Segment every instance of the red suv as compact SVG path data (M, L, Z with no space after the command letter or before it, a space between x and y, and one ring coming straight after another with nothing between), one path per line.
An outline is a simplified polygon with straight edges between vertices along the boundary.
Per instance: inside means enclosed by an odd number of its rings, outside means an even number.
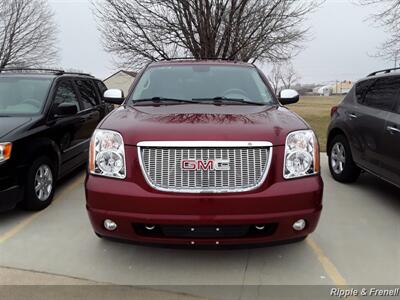
M297 102L300 96L294 90L283 90L277 99L261 71L251 64L216 60L176 60L152 63L139 74L126 99L120 90L109 90L105 92L105 101L124 104L105 118L92 136L90 152L89 170L86 180L87 211L97 236L155 244L212 245L258 244L279 241L300 241L316 229L322 207L323 184L319 168L319 148L317 138L306 122L282 105Z

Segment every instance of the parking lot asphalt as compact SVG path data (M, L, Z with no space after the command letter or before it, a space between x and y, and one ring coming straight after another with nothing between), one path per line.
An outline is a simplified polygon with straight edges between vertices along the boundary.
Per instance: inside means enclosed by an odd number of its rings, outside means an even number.
M15 269L32 271L65 276L103 283L130 285L162 286L166 289L182 291L191 284L190 293L194 295L221 298L225 295L210 295L200 288L196 289L193 285L394 285L400 285L400 190L368 174L362 174L358 182L350 185L344 185L333 181L329 174L326 155L322 154L322 171L325 184L323 213L317 231L302 243L252 249L230 250L196 250L156 248L108 241L97 238L93 232L86 214L84 192L84 171L80 170L61 182L53 204L42 212L34 213L15 210L0 214L0 266ZM14 281L0 276L0 284L19 284L18 275Z

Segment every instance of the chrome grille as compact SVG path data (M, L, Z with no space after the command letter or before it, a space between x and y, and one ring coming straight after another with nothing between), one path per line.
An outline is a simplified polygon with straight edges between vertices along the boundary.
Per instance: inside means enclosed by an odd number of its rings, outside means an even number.
M218 146L218 142L214 142L212 146L208 146L206 141L203 146L197 144L189 146L182 146L177 143L170 142L165 147L160 143L144 142L138 144L138 150L142 170L147 181L151 186L158 190L176 192L201 193L240 192L254 189L264 182L267 174L272 152L271 143L263 142L253 143L239 142L235 145L234 141L227 146ZM208 169L192 170L190 171L182 169L182 160L190 160L201 161L205 164L209 161L223 161L229 166L229 170L222 170Z

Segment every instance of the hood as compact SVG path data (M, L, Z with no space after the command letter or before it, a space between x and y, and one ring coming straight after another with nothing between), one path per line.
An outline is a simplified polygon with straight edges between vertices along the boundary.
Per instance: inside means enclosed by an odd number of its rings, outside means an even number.
M31 117L0 117L0 138L4 137L13 131L17 129L27 123L31 121Z
M277 106L273 107L246 105L224 105L202 104L181 104L179 105L147 105L131 107L121 107L113 112L105 119L99 128L114 130L121 133L126 145L134 145L142 141L268 141L275 145L284 145L288 133L295 130L308 129L307 123L286 108Z

